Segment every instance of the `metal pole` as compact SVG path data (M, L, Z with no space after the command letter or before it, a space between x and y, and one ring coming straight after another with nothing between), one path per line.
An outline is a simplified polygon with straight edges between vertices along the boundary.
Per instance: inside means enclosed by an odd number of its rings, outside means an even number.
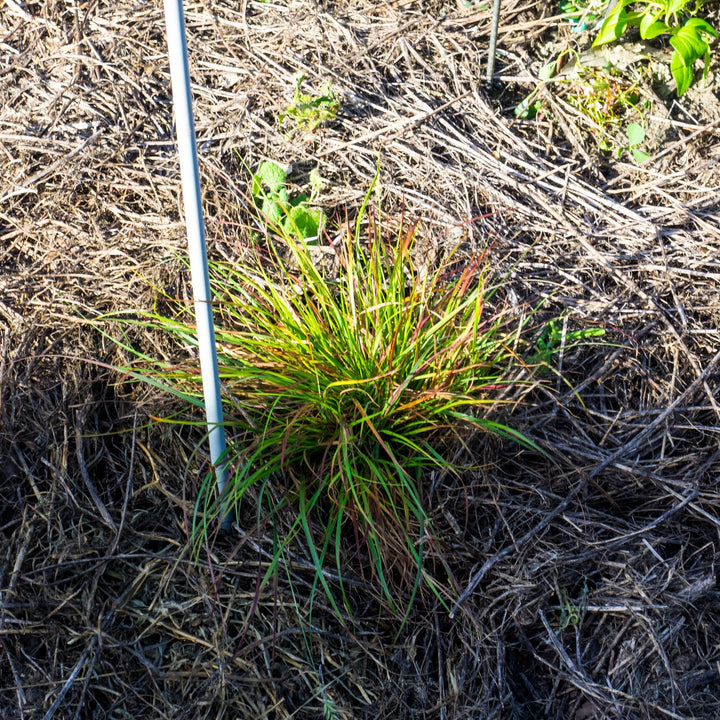
M497 40L501 0L494 0L490 39L486 81L486 85L489 90L492 86L495 63L495 57L497 45Z
M227 482L227 468L223 459L226 449L220 388L202 210L195 130L194 126L182 0L164 0L174 110L175 116L189 254L201 369L207 421L211 461L215 471L218 496L222 495ZM223 505L219 514L222 530L230 530L232 526L230 514Z

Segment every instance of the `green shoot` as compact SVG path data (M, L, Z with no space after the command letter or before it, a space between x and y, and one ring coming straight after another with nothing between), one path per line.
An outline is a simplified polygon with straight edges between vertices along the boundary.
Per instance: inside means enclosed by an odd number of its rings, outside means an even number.
M287 117L294 120L300 130L314 131L322 122L336 119L340 104L339 99L336 93L332 90L330 82L326 82L321 88L318 96L312 96L301 91L301 86L305 78L304 73L300 72L294 76L294 95L285 112L278 117L281 125Z
M532 358L533 362L547 365L555 353L561 350L568 350L588 343L591 339L604 337L606 331L602 328L585 328L577 330L567 331L563 334L562 320L554 319L547 323L536 340L536 351Z
M251 192L254 204L260 212L261 218L268 228L303 242L316 241L323 228L324 215L321 209L310 206L322 189L323 182L317 167L312 170L309 177L312 189L310 197L302 193L291 197L287 187L287 172L273 161L266 161L261 164L251 180Z

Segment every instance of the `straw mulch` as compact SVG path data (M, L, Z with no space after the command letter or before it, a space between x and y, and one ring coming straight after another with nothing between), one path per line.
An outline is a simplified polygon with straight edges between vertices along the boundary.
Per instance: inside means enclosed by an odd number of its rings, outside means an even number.
M192 560L185 546L194 497L205 470L200 434L151 422L151 415L174 408L153 388L129 387L107 367L127 358L85 320L105 311L151 309L160 291L187 299L189 278L178 258L184 250L162 5L158 0L133 3L6 0L0 9L0 691L0 716L7 720L109 718L550 718L579 720L720 717L720 620L716 568L720 538L719 494L720 268L718 121L680 103L652 107L663 131L662 149L643 167L602 156L558 89L543 89L549 112L531 121L514 120L511 107L526 94L540 48L567 40L550 6L505 0L497 66L505 89L488 93L483 87L490 13L463 11L441 0L429 2L187 2L186 11L210 255L240 262L248 250L246 170L266 158L293 164L300 175L317 164L327 183L321 198L331 216L354 213L380 163L384 211L420 220L427 248L462 239L469 250L491 240L493 263L505 274L503 301L521 308L542 304L540 318L566 313L567 330L604 326L609 344L567 351L556 357L569 384L552 378L507 420L551 452L554 462L480 437L470 447L483 465L463 479L435 479L432 512L462 602L450 614L429 596L419 597L404 626L363 577L351 585L356 622L344 628L318 593L309 612L314 577L309 559L293 549L275 583L256 594L273 541L247 528ZM342 98L339 117L308 136L277 125L299 70L312 91L329 79ZM182 353L163 338L139 334L134 339L148 355Z

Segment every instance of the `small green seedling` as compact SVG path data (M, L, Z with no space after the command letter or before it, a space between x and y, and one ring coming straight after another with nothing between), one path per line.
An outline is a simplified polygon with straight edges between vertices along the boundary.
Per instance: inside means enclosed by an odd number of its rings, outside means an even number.
M515 108L514 113L516 117L522 120L531 120L539 113L543 106L541 101L537 99L538 90L536 89L520 102Z
M584 67L578 64L577 71L577 80L567 98L568 102L593 122L597 128L595 132L600 140L608 126L620 126L627 115L632 112L641 113L641 106L647 106L639 88L639 82L629 83L611 65L601 68Z
M561 602L560 609L561 614L558 629L554 632L558 635L570 627L576 630L579 626L582 618L582 612L585 606L587 598L588 590L587 586L584 586L582 595L579 601L575 602L569 599L566 588L561 588L560 598Z
M563 338L562 319L553 319L546 324L536 341L536 352L532 360L539 363L548 363L553 355L562 348L568 349L585 343L591 338L603 337L606 331L602 328L588 328L572 331L567 331Z
M317 239L322 230L325 218L322 210L309 206L316 199L322 187L323 182L317 167L310 172L311 195L299 194L292 197L287 188L287 172L273 161L264 161L252 177L252 195L254 203L260 211L262 218L269 228L283 233L304 242Z
M645 140L645 131L643 127L636 123L630 123L626 129L628 145L617 149L618 159L624 150L628 150L630 152L637 163L642 163L648 160L650 156L645 152L639 149L639 145Z
M281 125L287 117L292 118L296 123L299 129L313 131L324 121L332 120L336 118L340 103L337 95L332 89L329 80L320 89L320 94L314 97L301 91L301 86L305 78L304 73L297 73L294 77L294 96L286 111L279 116L279 121Z
M634 111L639 113L641 106L648 104L641 93L639 80L630 84L608 59L603 67L584 66L581 55L574 51L565 51L539 69L538 76L540 83L563 83L571 86L566 100L596 125L595 133L600 141L607 125L620 125L627 113ZM538 98L539 86L516 107L515 116L524 119L529 119L535 116L542 106Z
M550 62L542 66L539 71L539 80L542 82L526 97L517 105L514 111L515 116L520 119L525 120L533 119L543 107L542 103L538 97L540 89L543 84L551 81L557 72L557 65L558 59L555 59Z
M694 77L693 66L697 60L704 58L704 78L709 70L710 54L709 39L718 37L718 33L706 20L696 17L702 3L689 0L642 0L636 3L631 0L619 0L606 17L593 44L595 47L618 40L629 27L638 27L642 40L649 40L662 35L670 35L669 43L675 48L671 58L671 71L676 83L678 96L682 96L691 85ZM641 9L629 11L628 7L634 4Z

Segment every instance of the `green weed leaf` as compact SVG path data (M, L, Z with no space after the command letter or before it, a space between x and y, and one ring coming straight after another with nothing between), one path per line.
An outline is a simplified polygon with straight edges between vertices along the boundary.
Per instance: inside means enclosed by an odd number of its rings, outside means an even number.
M302 241L317 237L321 231L324 215L320 209L308 207L310 199L306 193L291 195L286 186L287 176L285 171L278 165L270 160L262 163L256 174L252 175L252 192L255 205L259 208L261 219L272 232L288 235L297 240ZM322 184L317 167L310 174L313 195L317 194Z
M260 195L265 185L271 193L277 193L284 185L286 181L286 173L284 169L277 164L271 161L266 161L261 164L253 178L253 186L252 193L254 197Z
M683 27L686 28L694 28L699 34L705 33L710 36L714 37L718 37L718 32L706 21L700 18L690 18Z
M640 27L641 23L645 16L645 13L641 11L636 11L634 12L630 12L625 14L625 19L628 25L635 27Z
M649 29L653 26L661 15L661 10L653 13L649 12L645 13L641 21L639 26L640 30L640 34L643 39L647 38L647 33Z
M279 227L283 221L284 216L282 207L276 199L266 198L262 201L261 212L264 222L273 227Z
M316 167L311 170L309 174L309 178L311 185L311 200L315 200L318 196L322 188L324 183L320 173L317 167Z
M704 55L709 46L700 33L695 25L687 24L677 31L673 39L682 41L688 45L692 50L688 54L688 58L693 57L692 62Z
M709 70L710 48L706 38L719 36L717 32L706 20L694 16L699 10L702 3L698 2L689 8L689 0L642 0L634 5L640 9L627 12L626 7L633 4L633 0L620 0L606 17L594 42L593 47L616 41L626 30L628 26L638 26L643 39L652 39L664 34L670 34L670 43L674 49L671 61L671 71L676 82L678 96L683 95L693 82L693 65L699 58L704 58L704 78ZM693 15L682 24L684 15Z
M539 79L546 81L550 79L556 74L557 70L557 59L552 60L552 61L545 64L539 69L538 74Z
M593 43L593 47L616 41L624 32L628 24L627 12L625 11L625 7L631 0L620 0L617 4L605 19L601 27L598 35Z
M666 0L665 8L665 14L666 18L670 18L671 16L675 15L683 10L689 0Z
M535 89L531 94L522 100L515 108L514 112L515 116L521 119L533 119L542 106L541 102L536 99L538 93ZM554 62L550 64L554 66Z
M309 198L306 194L302 193L290 200L290 206L294 208L307 203Z
M641 24L641 37L644 39L652 39L662 34L668 33L672 30L668 25L660 21L649 24L644 31Z
M677 86L677 93L679 97L685 93L692 83L693 79L693 70L685 64L682 57L677 53L673 53L671 64L671 71Z
M694 74L693 69L694 62L705 54L708 45L697 35L693 33L692 28L681 28L676 35L670 38L670 44L675 48L671 60L671 71L676 83L678 96L682 96L692 84Z
M322 122L335 119L340 105L339 98L332 88L330 82L324 83L318 95L314 97L301 91L301 86L305 78L304 73L296 73L294 80L295 87L293 99L288 106L285 112L279 115L280 125L288 117L292 118L300 129L314 131Z
M314 208L309 208L302 206L291 208L285 224L286 230L296 237L300 240L305 240L318 237L321 227L321 223L323 215L321 210Z
M632 123L627 126L626 132L628 139L629 147L632 148L640 144L644 141L646 133L643 127L636 123Z

